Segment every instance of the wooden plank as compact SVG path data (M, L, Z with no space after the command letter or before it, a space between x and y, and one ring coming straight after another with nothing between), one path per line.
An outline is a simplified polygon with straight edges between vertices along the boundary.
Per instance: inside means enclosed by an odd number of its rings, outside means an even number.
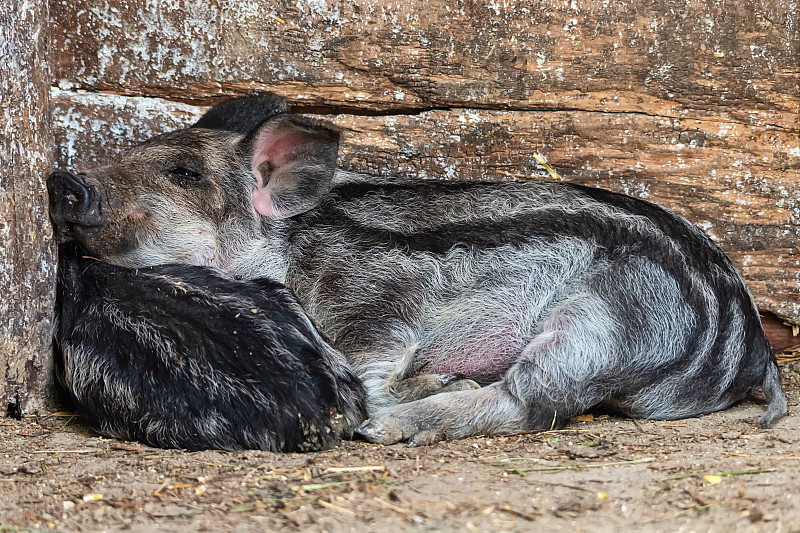
M200 118L205 108L151 98L127 97L89 93L75 93L53 90L53 132L55 144L55 167L84 169L103 163L113 155L155 135L187 126Z
M51 336L53 303L54 254L47 215L44 177L51 163L51 144L49 120L49 76L46 57L47 4L44 0L8 0L0 9L0 92L2 99L0 106L0 252L0 390L0 414L18 415L43 407L49 398L52 370Z
M800 70L800 8L795 0L743 0L739 2L702 2L686 0L635 0L622 4L605 0L486 0L389 2L372 0L283 2L276 0L167 0L145 4L120 0L53 2L53 79L65 89L106 90L122 94L159 96L182 100L208 100L220 95L272 90L306 106L344 107L348 109L397 112L444 107L472 107L498 109L567 109L610 112L632 112L678 118L719 118L798 131L798 74Z
M634 113L605 113L578 111L538 111L436 110L413 115L387 116L332 115L324 117L347 129L339 160L341 168L381 175L404 175L434 179L548 179L545 171L530 155L539 152L567 180L628 193L667 206L698 224L730 255L747 280L760 308L800 324L800 225L800 156L789 155L800 145L796 135L764 125L748 125L720 120L673 119ZM154 134L193 122L202 110L159 100L150 101L58 92L54 100L59 153L56 159L64 165L98 163L116 151ZM133 124L126 137L97 135L93 124ZM78 153L84 154L82 163L75 160Z

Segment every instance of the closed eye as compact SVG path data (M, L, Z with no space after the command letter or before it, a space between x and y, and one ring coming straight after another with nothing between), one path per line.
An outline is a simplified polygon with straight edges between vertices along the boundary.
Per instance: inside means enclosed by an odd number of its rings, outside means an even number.
M202 176L201 172L181 166L177 166L167 171L171 176L178 179L182 181L196 181L200 180Z

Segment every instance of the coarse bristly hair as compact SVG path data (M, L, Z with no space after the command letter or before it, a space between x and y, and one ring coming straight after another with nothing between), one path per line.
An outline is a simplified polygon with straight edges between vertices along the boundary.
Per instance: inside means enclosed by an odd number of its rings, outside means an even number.
M364 393L360 382L352 373L342 355L321 337L288 288L269 280L237 281L222 278L208 268L188 265L165 265L134 270L84 257L73 243L60 246L58 273L55 336L57 377L82 417L102 435L135 440L164 448L295 451L331 448L364 419Z
M79 237L98 256L127 266L142 266L152 259L212 265L232 277L276 279L288 285L324 335L341 351L366 387L369 421L358 430L371 441L422 444L443 438L560 427L572 416L601 403L630 416L663 419L689 417L729 407L761 385L769 404L758 424L768 428L787 412L776 359L764 334L754 302L738 272L719 248L699 229L680 216L644 200L565 182L478 183L396 180L354 174L335 169L339 131L327 124L281 113L273 100L239 99L215 109L194 128L168 133L122 154L112 165L93 170L77 181L90 192L79 209L59 198L75 177L57 175L48 180L55 217L80 228ZM175 176L175 168L197 169L191 181ZM211 245L208 252L196 253L200 240Z

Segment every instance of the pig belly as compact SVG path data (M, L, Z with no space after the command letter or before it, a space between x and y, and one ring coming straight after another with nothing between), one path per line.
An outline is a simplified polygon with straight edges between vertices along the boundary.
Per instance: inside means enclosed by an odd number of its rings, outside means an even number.
M509 338L504 346L496 342L488 343L434 343L418 352L417 362L414 366L417 373L449 373L464 378L468 378L484 384L500 380L519 357L522 347L518 340Z

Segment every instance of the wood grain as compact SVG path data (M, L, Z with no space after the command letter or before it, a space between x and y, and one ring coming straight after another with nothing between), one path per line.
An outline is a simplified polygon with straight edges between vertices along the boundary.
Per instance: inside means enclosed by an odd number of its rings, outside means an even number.
M0 106L0 209L0 346L0 414L20 415L44 407L49 397L52 378L51 325L53 302L54 255L46 209L45 175L51 164L51 144L49 118L49 76L46 57L47 5L41 0L8 0L0 9L0 91L3 100Z
M64 89L106 90L122 94L158 96L181 100L207 101L219 96L269 90L281 94L303 106L341 107L356 112L405 112L446 107L470 107L496 109L553 109L639 113L677 118L724 119L741 123L758 123L797 132L800 61L800 8L796 1L774 0L713 1L671 0L634 0L623 4L606 0L486 0L389 2L377 0L280 2L276 0L162 0L143 8L140 3L117 0L53 1L53 79Z

